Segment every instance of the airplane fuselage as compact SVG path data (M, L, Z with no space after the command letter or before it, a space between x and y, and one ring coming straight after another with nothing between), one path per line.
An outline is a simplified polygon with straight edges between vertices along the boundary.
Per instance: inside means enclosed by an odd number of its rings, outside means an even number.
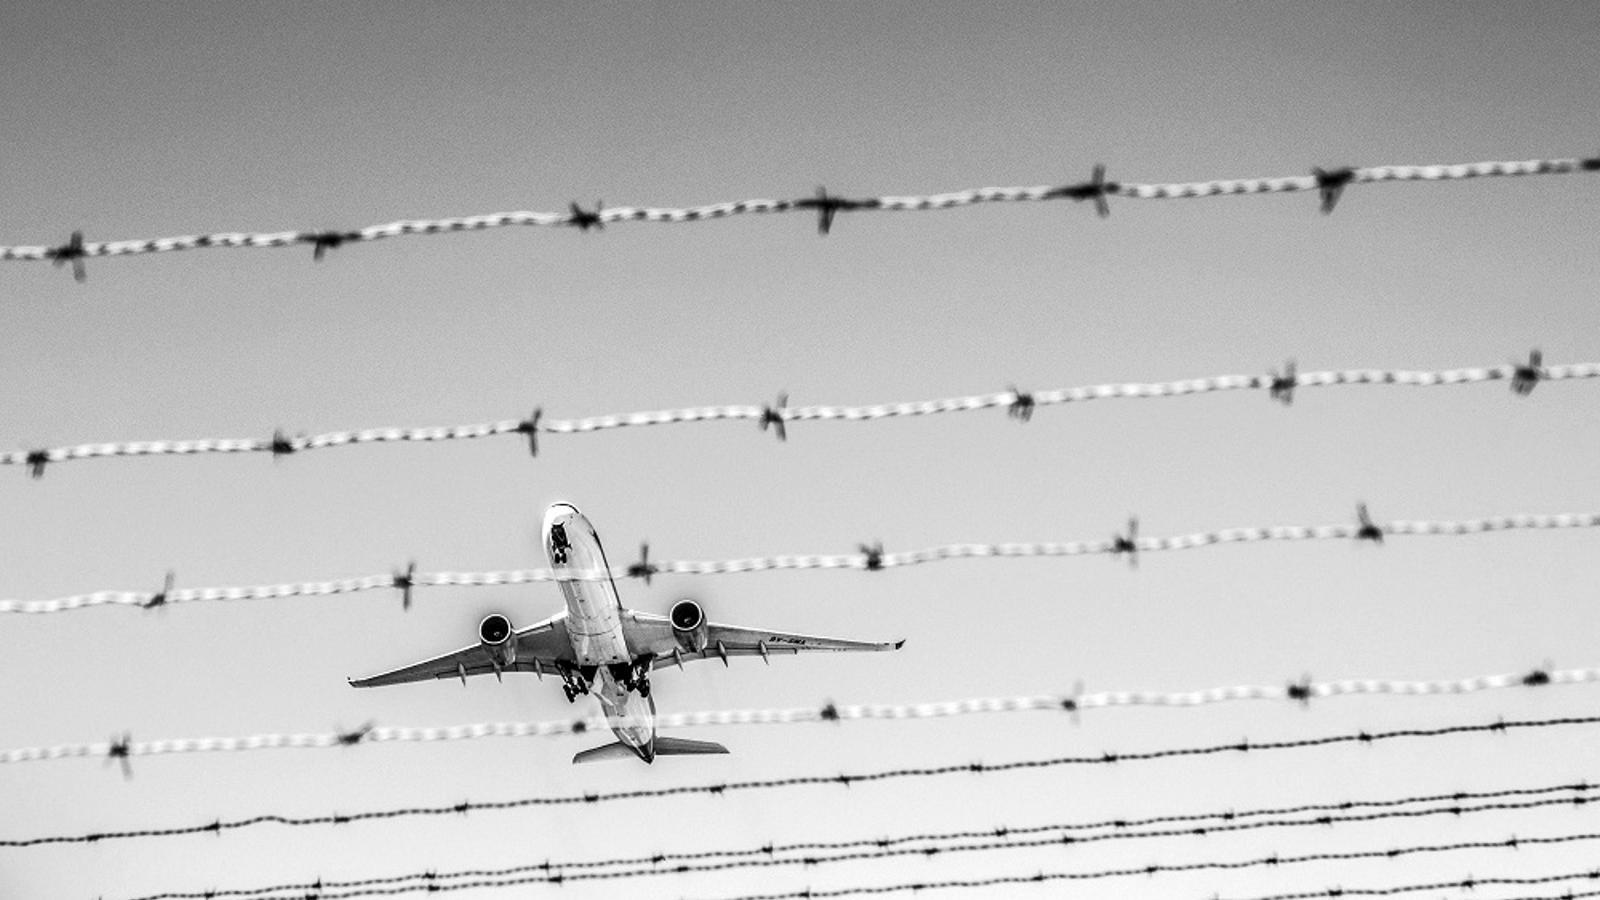
M655 755L655 708L653 699L629 688L618 679L615 669L629 670L634 662L623 631L621 602L597 533L586 517L570 504L556 503L547 510L543 525L543 542L567 608L566 626L579 671L591 680L609 726L620 741L648 763Z

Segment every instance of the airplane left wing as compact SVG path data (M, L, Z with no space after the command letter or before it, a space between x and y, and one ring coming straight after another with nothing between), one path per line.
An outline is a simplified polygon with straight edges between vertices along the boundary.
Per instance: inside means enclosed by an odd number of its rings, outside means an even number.
M467 647L413 664L365 678L348 680L353 687L371 687L437 679L443 679L495 673L497 669L489 650L479 642ZM512 672L556 673L556 662L573 660L573 654L562 615L520 630L514 634L515 656L511 663L499 665L498 672Z
M623 614L623 628L630 650L636 654L654 654L653 668L659 668L693 660L713 658L725 660L737 656L758 656L769 658L774 655L796 654L805 651L889 651L898 649L905 641L867 642L707 622L705 628L705 648L698 651L686 650L679 644L669 617L626 609Z

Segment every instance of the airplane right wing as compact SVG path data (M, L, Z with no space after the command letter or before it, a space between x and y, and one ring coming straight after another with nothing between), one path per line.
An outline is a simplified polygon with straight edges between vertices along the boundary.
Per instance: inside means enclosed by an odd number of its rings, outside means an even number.
M653 668L659 668L693 660L710 658L725 659L736 656L758 656L769 658L773 655L795 654L805 651L890 651L898 649L905 641L868 642L704 622L705 647L698 651L685 650L680 645L669 617L629 610L624 612L623 622L630 649L637 653L654 654Z
M452 678L495 673L497 669L489 650L480 642L467 647L396 669L365 678L348 680L353 687L373 687L427 680ZM511 672L556 673L556 662L571 662L574 658L563 614L514 632L515 658L511 663L499 666L498 671Z

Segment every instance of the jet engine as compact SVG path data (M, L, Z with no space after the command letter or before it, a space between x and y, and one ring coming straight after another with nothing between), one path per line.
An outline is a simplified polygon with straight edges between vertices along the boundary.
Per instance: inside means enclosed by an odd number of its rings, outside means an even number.
M486 649L499 668L507 668L514 664L516 659L516 643L512 640L513 632L512 624L505 615L494 613L483 618L478 628L478 634L481 645Z
M689 652L704 652L708 642L708 626L700 605L692 599L681 599L670 608L669 618L676 641L683 650Z

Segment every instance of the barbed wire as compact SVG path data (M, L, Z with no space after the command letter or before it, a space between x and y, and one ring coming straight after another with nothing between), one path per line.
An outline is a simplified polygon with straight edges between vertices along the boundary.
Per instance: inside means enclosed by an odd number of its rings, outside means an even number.
M1315 698L1373 694L1410 696L1457 695L1496 689L1600 682L1600 667L1557 670L1543 669L1449 680L1415 681L1362 679L1315 682L1305 679L1280 685L1239 685L1181 692L1129 691L1035 695L904 704L834 704L802 707L700 711L656 715L656 726L665 729L706 726L777 725L866 720L914 720L985 714L1046 711L1075 713L1088 709L1137 706L1190 707L1249 700L1290 700L1304 704ZM0 764L116 755L124 763L131 757L206 752L337 748L376 743L457 741L497 737L545 737L603 732L609 727L603 715L531 722L499 722L427 727L378 727L370 723L356 730L313 733L268 733L239 737L214 737L80 743L0 750Z
M1349 744L1365 745L1403 739L1430 739L1459 735L1500 734L1517 731L1600 724L1600 715L1511 721L1501 719L1485 724L1371 732L1366 730L1329 736L1266 742L1238 741L1225 744L1122 753L1104 752L1097 755L1073 755L995 763L973 762L926 767L909 767L850 774L800 776L490 801L463 801L452 804L300 817L268 814L228 821L217 819L202 825L0 840L0 848L69 843L95 843L107 840L213 834L270 823L294 827L350 824L356 822L427 816L463 815L475 811L587 805L620 801L724 795L728 793L829 785L845 787L895 780L937 777L961 774L984 775L1079 766L1089 766L1242 753L1308 749ZM126 740L109 745L107 759L127 759Z
M820 890L809 888L788 892L740 895L717 900L817 900L824 898L870 895L941 889L966 889L1015 884L1036 884L1080 879L1082 873L1064 872L1045 872L1041 870L1032 874L970 879L954 879ZM1370 888L1337 886L1313 891L1285 893L1256 897L1250 900L1315 900L1356 896L1387 896L1434 890L1455 889L1470 891L1486 886L1533 886L1582 879L1600 879L1600 868L1557 875L1525 877L1466 877L1452 881ZM1600 895L1600 890L1582 894L1568 893L1559 896L1573 898ZM1142 869L1128 874L1146 874Z
M275 458L330 447L380 443L467 440L499 436L519 436L527 440L530 453L537 456L539 435L588 433L619 428L732 420L756 421L763 431L772 426L780 440L786 440L790 423L823 420L866 421L1002 408L1015 420L1027 422L1039 407L1099 400L1171 397L1234 390L1266 390L1278 403L1291 404L1296 388L1372 384L1426 387L1508 380L1517 395L1528 395L1540 381L1600 378L1600 362L1544 366L1541 351L1533 350L1526 363L1441 370L1357 369L1299 372L1293 362L1266 375L1227 375L1154 383L1113 383L1028 392L1013 388L1003 392L861 406L789 406L787 394L780 394L776 405L731 405L692 407L564 419L546 419L540 406L527 418L448 426L404 428L386 427L291 436L279 429L267 438L213 438L92 443L0 453L0 465L25 466L32 477L40 478L50 464L103 457L188 456L215 453L269 453Z
M329 890L327 884L309 889L305 900L345 900L349 898L387 896L424 891L434 893L473 889L499 888L541 883L553 884L726 871L735 869L768 868L797 865L816 866L839 862L1033 848L1077 843L1074 837L1020 841L994 841L935 849L908 848L854 852L837 856L784 860L757 859L723 863L695 864L610 871L558 872L536 871L502 877L473 877L469 880L452 880L450 875L423 875L421 882L385 886L374 884L349 889ZM1183 863L1155 863L1139 866L1041 874L1030 881L1085 881L1197 871L1231 871L1301 865L1307 863L1385 859L1473 850L1510 849L1600 840L1600 833L1572 834L1400 846L1380 850L1326 851L1294 855L1272 854L1240 860L1211 860ZM824 890L805 889L744 896L740 900L781 900L973 886L967 879L886 886ZM170 900L208 897L205 892L153 894L138 900ZM275 890L268 888L243 896L260 897Z
M1248 822L1231 821L1247 813L1210 813L1194 818L1227 820L1222 824L1172 829L1121 830L1078 836L1067 833L1089 828L1085 824L1044 825L802 844L765 846L731 851L706 851L691 853L658 853L651 856L568 862L545 862L498 868L448 871L427 870L399 875L348 880L326 879L253 888L171 892L141 896L135 900L216 900L228 897L257 897L289 891L305 891L319 897L356 897L365 893L331 894L327 891L392 887L399 890L436 891L440 883L468 879L503 879L537 872L551 882L615 879L802 865L808 868L845 862L919 856L930 858L940 855L1056 846L1065 847L1112 841L1204 836L1278 828L1329 827L1340 824L1533 809L1561 805L1585 807L1592 799L1581 795L1569 798L1410 810L1404 809L1362 814L1326 814L1307 819L1264 819ZM1049 833L1050 837L1034 839L1026 836ZM817 855L817 851L836 851L831 855ZM798 850L808 855L787 857ZM930 846L904 847L912 842ZM983 843L957 843L977 840Z
M651 561L645 544L638 562L606 569L554 571L546 568L469 572L417 572L414 565L386 574L343 579L250 586L176 588L170 571L161 592L102 591L44 600L0 599L0 613L49 614L105 606L153 608L188 602L233 601L340 595L380 589L399 590L404 608L409 608L413 589L431 587L480 587L556 581L600 581L632 577L648 582L657 575L701 576L783 570L849 569L870 571L963 559L1059 557L1094 555L1124 556L1135 563L1140 553L1196 549L1224 544L1314 540L1358 540L1380 544L1389 536L1462 536L1512 530L1555 530L1600 527L1600 512L1541 514L1524 513L1459 520L1398 520L1376 523L1359 503L1354 522L1307 526L1241 527L1163 537L1138 536L1138 519L1130 520L1127 532L1107 539L1060 542L956 543L903 552L886 552L881 543L861 544L857 553L824 555L784 555L718 560Z
M1101 217L1109 215L1108 197L1151 200L1312 191L1318 191L1321 212L1329 214L1348 185L1408 181L1443 181L1490 177L1565 174L1600 171L1600 156L1585 158L1563 158L1445 164L1315 168L1311 175L1217 180L1179 183L1139 183L1107 180L1105 166L1095 165L1089 180L1070 184L1017 187L989 187L929 195L846 198L819 188L814 196L788 200L752 199L681 208L625 206L584 208L572 202L566 212L514 211L437 219L404 220L347 230L317 230L252 233L231 232L103 242L86 241L82 232L76 230L65 244L0 246L0 261L53 261L57 266L71 264L76 281L86 281L85 260L93 257L134 255L211 248L264 248L309 245L315 261L345 245L411 235L430 235L476 231L513 226L572 227L585 232L624 222L686 223L750 214L816 212L819 233L827 235L840 212L944 210L981 204L1061 200L1092 201Z

